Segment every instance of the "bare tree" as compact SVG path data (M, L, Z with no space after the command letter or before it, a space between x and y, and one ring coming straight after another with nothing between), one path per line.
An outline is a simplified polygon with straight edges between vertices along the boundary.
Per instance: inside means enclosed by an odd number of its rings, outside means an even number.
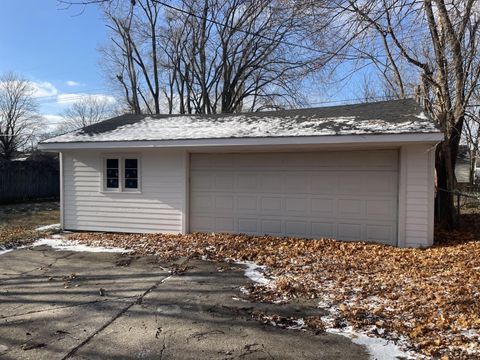
M66 132L85 127L107 119L116 113L116 105L108 98L103 98L93 95L83 97L83 98L75 102L62 113L63 120L56 132Z
M6 160L10 160L18 150L28 144L34 133L37 129L41 118L38 114L38 106L34 98L34 88L29 81L14 73L7 73L0 76L0 157Z
M108 26L112 31L112 44L100 49L104 56L104 61L102 61L102 66L112 83L120 85L120 90L123 94L126 103L130 111L136 114L142 113L140 98L139 72L135 64L131 32L133 17L133 3L126 9L122 8L122 13L125 13L121 17L113 14L107 7L105 11L105 16L110 22Z
M103 7L108 27L111 31L111 38L113 46L113 53L106 53L105 59L114 61L115 66L109 67L115 71L115 80L120 83L127 101L134 113L146 112L156 114L160 114L160 98L161 92L160 85L158 39L158 26L160 6L155 0L139 0L128 4L120 1L104 2ZM112 46L107 48L112 51Z
M337 45L332 56L344 59L352 54L356 55L356 61L364 61L383 70L386 80L392 84L391 88L396 91L396 96L400 98L407 96L406 76L413 73L418 76L416 93L424 105L425 110L437 121L444 134L444 139L436 150L436 167L438 187L437 200L440 207L440 223L450 228L458 226L458 221L454 206L452 193L456 186L455 172L454 172L458 148L465 120L465 115L474 91L478 86L480 74L480 60L478 43L480 38L479 28L480 18L478 2L471 0L387 0L369 0L360 2L352 0L337 0L321 10L333 12L332 23L336 31L333 35Z
M469 181L470 185L474 185L476 181L476 165L478 157L480 153L480 107L477 102L475 105L466 112L465 122L462 135L465 140L468 149L469 167ZM475 98L479 99L478 97Z
M133 2L101 1L110 30L114 52L110 46L105 58L115 65L109 68L121 86L127 102L135 112L141 111L151 113L169 112L194 113L238 112L244 109L259 109L297 104L303 100L298 85L319 63L317 52L309 50L308 46L296 47L309 39L305 34L307 30L300 6L285 0L225 0L180 0L173 2L154 0L140 0ZM161 109L161 96L165 97L166 109Z

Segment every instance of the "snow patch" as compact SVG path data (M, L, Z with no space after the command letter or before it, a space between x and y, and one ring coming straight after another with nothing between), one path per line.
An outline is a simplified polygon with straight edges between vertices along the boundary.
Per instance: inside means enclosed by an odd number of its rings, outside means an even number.
M201 117L193 115L174 116L162 118L147 117L135 123L119 126L112 130L99 133L90 133L80 130L46 140L44 143L71 142L118 141L208 139L231 138L252 138L275 137L308 136L357 135L376 134L380 133L385 134L419 133L438 132L433 122L422 113L410 117L410 119L402 122L398 122L380 118L365 119L353 116L323 117L315 114L307 115L284 115L260 114L254 115L221 115L209 117Z
M98 252L121 253L128 253L134 251L122 248L110 247L104 247L88 246L80 243L76 241L72 241L64 239L60 237L56 236L51 238L45 238L37 240L31 245L32 247L43 246L48 246L59 251L89 252Z
M370 336L363 332L354 330L353 327L349 326L342 328L333 327L335 316L339 311L337 307L332 305L327 301L320 301L318 306L328 311L328 315L322 317L321 319L325 325L325 331L332 334L339 335L349 338L354 343L365 346L366 349L372 360L386 360L409 359L416 359L423 358L420 354L411 352L404 351L401 347L393 342L383 338ZM377 333L381 334L383 329L379 329L374 327ZM400 339L400 344L404 344L405 340Z
M262 266L250 261L238 261L234 263L236 264L246 266L245 272L245 276L252 280L254 282L264 286L270 286L273 282L272 280L265 277L264 274L265 266Z
M36 228L35 231L39 231L56 230L60 230L61 226L60 222L55 224L53 224L41 226Z
M233 296L235 297L232 297L232 300L237 301L243 302L247 302L249 301L238 297Z
M353 343L365 346L372 360L375 359L389 360L406 359L416 359L419 357L400 349L400 347L393 343L382 338L368 336L359 332L354 331L351 327L348 327L343 329L331 328L325 329L329 333L344 336L352 340Z
M301 330L305 329L306 325L304 319L302 318L297 319L292 321L296 324L294 325L288 326L287 329L292 330Z
M13 250L13 248L8 249L2 248L0 248L0 255L6 254L7 253Z
M416 115L415 116L420 119L424 120L428 120L428 118L424 112L422 111L420 114Z

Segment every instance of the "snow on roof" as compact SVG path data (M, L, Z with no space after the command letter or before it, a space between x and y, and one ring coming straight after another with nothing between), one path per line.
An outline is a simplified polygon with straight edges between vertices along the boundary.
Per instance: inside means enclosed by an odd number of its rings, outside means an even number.
M269 112L203 115L125 115L113 118L91 126L46 140L42 143L95 142L160 140L176 140L242 138L289 137L340 135L390 134L423 133L440 132L434 123L425 115L417 103L411 99L362 104Z

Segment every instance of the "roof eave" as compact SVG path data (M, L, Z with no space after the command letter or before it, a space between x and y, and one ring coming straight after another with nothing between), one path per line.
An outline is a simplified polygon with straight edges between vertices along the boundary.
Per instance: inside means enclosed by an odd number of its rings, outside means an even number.
M179 148L200 147L243 146L296 145L327 145L370 144L393 143L439 143L443 138L443 134L439 132L431 132L429 133L377 134L349 135L309 136L293 137L277 137L233 138L193 139L167 140L146 140L124 141L101 141L50 143L39 143L39 149L47 151L56 151L80 149L91 149L146 148Z

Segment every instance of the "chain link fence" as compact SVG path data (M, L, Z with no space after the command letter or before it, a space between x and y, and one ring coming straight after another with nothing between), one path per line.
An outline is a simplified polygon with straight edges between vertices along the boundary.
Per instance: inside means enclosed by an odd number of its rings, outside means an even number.
M480 214L480 187L477 183L476 185L465 185L459 188L453 192L456 207L458 215L475 214Z
M453 191L448 191L444 189L438 188L437 192L447 192L453 195L455 209L458 215L460 229L471 233L480 236L480 186L476 185L475 186L463 185ZM436 217L440 217L441 206L440 208L438 200L436 203Z

